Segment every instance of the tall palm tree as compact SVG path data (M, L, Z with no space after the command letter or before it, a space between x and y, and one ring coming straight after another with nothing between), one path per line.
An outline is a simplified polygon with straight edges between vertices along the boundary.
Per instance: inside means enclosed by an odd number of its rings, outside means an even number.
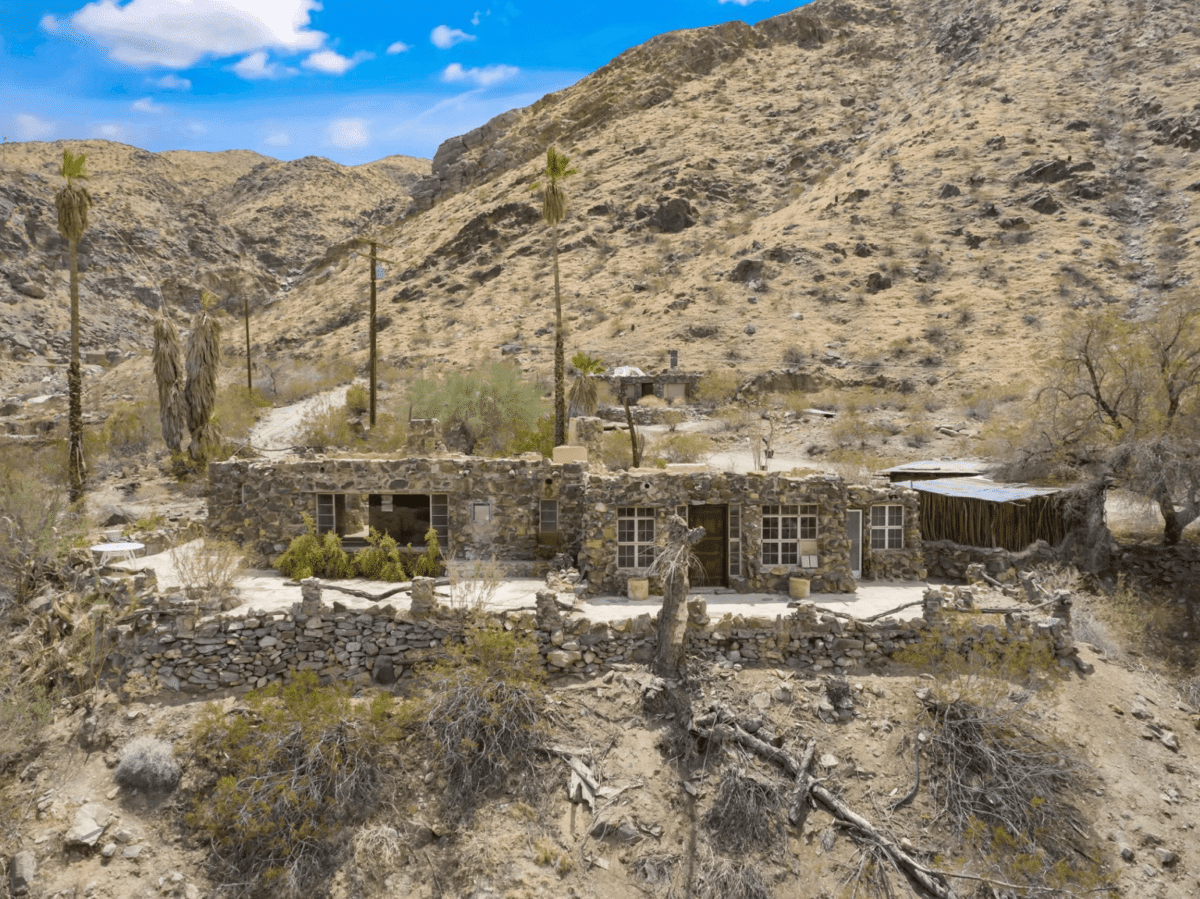
M71 502L77 502L83 495L86 469L83 450L82 403L82 382L79 349L78 246L88 223L87 216L92 199L86 187L75 182L87 178L84 170L85 154L76 156L64 148L60 173L68 182L57 194L55 200L60 235L69 242L70 268L71 333L71 359L68 374L69 406L69 460L68 465L69 493Z
M569 417L589 416L594 415L598 407L598 393L596 377L604 373L604 366L601 360L580 351L573 356L571 363L577 373L572 383L569 399Z
M555 427L554 446L560 446L566 444L567 412L565 389L565 368L563 327L558 254L558 226L565 217L567 209L567 197L561 183L571 175L576 174L577 170L569 167L569 157L558 153L553 146L547 149L547 160L543 175L546 184L542 189L543 206L542 211L544 221L550 228L554 281L556 322L555 333ZM543 185L538 181L531 188L535 190Z

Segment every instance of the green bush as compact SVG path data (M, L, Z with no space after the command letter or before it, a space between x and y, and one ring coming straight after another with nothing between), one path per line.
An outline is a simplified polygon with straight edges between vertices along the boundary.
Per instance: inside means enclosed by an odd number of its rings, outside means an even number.
M426 549L418 555L411 546L401 551L393 537L371 528L367 540L368 546L351 556L343 549L341 539L335 532L318 535L314 520L305 513L304 518L306 533L292 539L287 550L276 560L276 568L287 577L298 580L313 576L331 579L359 577L395 582L407 580L414 576L438 577L442 572L443 566L441 552L436 531L431 527L426 533Z
M266 409L271 408L272 402L258 389L248 391L244 384L238 382L225 387L218 392L216 403L215 417L220 426L223 438L228 443L234 444L233 449L248 438L251 429ZM157 405L155 404L155 422L157 425Z
M222 890L235 897L294 897L323 893L350 844L355 828L370 816L385 795L386 773L394 747L405 735L411 716L408 706L395 704L388 693L378 693L368 703L355 703L343 685L320 686L316 673L305 671L286 687L277 686L247 694L248 713L228 713L210 704L190 736L195 761L217 777L214 785L205 785L194 793L186 824L207 843L209 875Z
M712 439L706 435L700 434L673 433L654 443L647 449L646 454L650 463L657 464L699 462L712 454L714 448Z
M477 447L490 454L500 453L522 432L532 429L542 413L541 388L522 379L519 369L503 363L492 363L471 371L451 372L444 380L422 379L410 385L408 394L415 417L440 419L447 433L454 429L460 430L466 438L467 452L475 452Z
M528 452L537 452L548 458L552 457L554 445L554 414L541 416L531 427L521 427L504 450L507 455L516 455Z
M345 399L345 404L348 410L354 415L360 416L368 412L369 408L369 392L367 388L361 385L356 384L349 387L346 392Z
M730 369L713 369L704 373L698 382L695 396L699 401L719 405L730 401L736 392L739 384L737 371Z

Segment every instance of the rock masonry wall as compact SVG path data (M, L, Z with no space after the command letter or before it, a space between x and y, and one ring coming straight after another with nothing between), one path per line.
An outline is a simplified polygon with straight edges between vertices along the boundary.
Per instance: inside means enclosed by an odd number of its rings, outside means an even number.
M904 487L847 487L840 478L823 474L793 479L778 473L746 473L707 472L659 477L654 472L630 471L612 475L590 476L584 511L580 568L587 571L591 586L603 593L625 593L629 576L642 576L641 570L617 568L617 527L619 507L651 507L656 509L656 533L661 533L678 507L693 504L740 505L742 571L732 573L730 585L743 590L786 592L790 576L808 577L812 592L852 592L857 588L850 569L851 541L847 531L848 509L863 509L863 574L871 578L915 580L925 577L916 492ZM818 568L812 569L764 565L761 560L763 506L788 504L818 506L817 544ZM877 552L870 549L870 506L885 503L905 506L904 548Z
M356 610L324 605L316 578L302 583L302 601L285 611L216 617L197 622L195 611L178 603L148 607L125 619L109 662L123 680L136 676L162 688L197 694L225 689L242 692L290 679L308 669L326 681L390 684L417 665L440 657L446 644L462 640L466 614L437 604L431 579L415 580L412 610L397 610L388 605ZM974 637L950 626L954 614L947 609L970 595L970 588L940 588L927 591L921 617L868 623L824 613L811 603L802 603L787 616L709 619L703 599L688 601L687 651L719 665L788 666L798 670L837 673L884 667L898 651L945 626L966 652ZM656 643L655 621L648 613L616 622L563 621L551 593L541 593L537 613L500 614L494 620L534 638L550 674L594 674L614 665L651 661ZM1003 625L977 622L975 634L988 631L1003 641L1041 642L1066 664L1074 657L1067 600L1054 618L1034 619L1023 613L1005 616Z
M1118 569L1125 571L1137 582L1170 590L1187 590L1200 591L1200 547L1183 545L1171 547L1130 545L1122 547L1118 556Z
M506 559L519 560L536 558L541 498L558 501L560 522L578 521L581 515L587 468L583 463L554 464L535 452L514 458L496 459L459 455L407 458L298 458L282 463L240 461L209 465L208 526L214 533L234 540L253 553L268 558L285 550L290 539L305 532L304 515L315 516L317 493L448 495L449 554L457 556L476 549ZM490 521L474 521L473 503L488 503Z

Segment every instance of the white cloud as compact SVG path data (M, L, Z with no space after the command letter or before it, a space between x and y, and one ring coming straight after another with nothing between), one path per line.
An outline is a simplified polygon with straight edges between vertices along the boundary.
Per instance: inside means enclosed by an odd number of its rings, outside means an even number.
M54 123L41 119L34 114L22 113L16 116L17 133L23 140L37 140L50 136L54 131L55 127Z
M285 147L291 144L291 136L285 131L277 129L268 133L264 139L265 144L275 147Z
M343 56L332 50L325 49L312 54L301 64L306 68L327 74L341 75L362 61L373 58L373 54L365 51L358 52L352 58Z
M202 137L208 133L208 127L202 123L198 122L189 122L184 127L185 132L194 137Z
M475 11L473 16L470 21L473 26L478 26L480 23L480 11Z
M145 97L135 101L132 105L132 110L144 113L157 114L165 111L165 107L155 103L151 97Z
M39 22L39 27L45 32L51 34L56 34L61 32L63 28L62 23L53 15L48 13L43 16Z
M244 58L232 66L231 70L240 77L247 80L276 79L296 74L298 70L267 61L267 53L263 51L257 51Z
M110 140L119 140L123 138L125 134L124 128L119 125L109 123L94 126L93 133L98 138Z
M337 147L345 149L363 147L371 141L370 124L366 119L358 118L335 119L326 129L326 136L329 143Z
M460 30L450 28L444 25L438 25L432 30L430 38L432 43L440 49L448 49L463 41L474 41L476 37Z
M389 55L394 55L406 52L411 49L409 45L401 41L397 41L388 46L386 53Z
M465 69L458 63L452 63L442 72L442 81L449 83L471 82L480 87L487 87L515 76L520 71L517 67L500 64Z
M190 91L192 85L190 80L173 74L168 74L160 78L152 80L152 83L163 89L171 90Z
M310 12L322 8L317 0L133 0L120 7L115 0L97 0L81 8L70 20L74 28L93 37L109 50L114 59L133 66L189 67L205 57L226 57L264 49L293 52L315 51L324 45L326 34L309 29Z
M724 5L728 3L734 3L737 5L745 7L751 3L758 1L756 0L719 0L719 4Z

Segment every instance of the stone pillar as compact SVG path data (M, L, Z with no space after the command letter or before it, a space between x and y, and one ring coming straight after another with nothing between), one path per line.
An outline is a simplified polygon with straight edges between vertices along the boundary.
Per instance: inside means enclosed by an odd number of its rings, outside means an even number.
M1053 602L1052 613L1054 617L1063 621L1067 632L1071 632L1071 610L1073 603L1073 599L1071 593L1066 590L1055 590L1053 594Z
M311 616L319 613L322 603L320 579L316 577L311 577L301 581L301 610L302 614Z
M434 590L434 579L426 577L414 577L412 583L410 612L413 617L424 618L433 613L437 605Z
M536 621L539 629L552 631L561 626L562 618L557 602L556 595L550 591L536 591Z
M923 609L923 617L926 622L933 624L940 620L942 612L942 605L944 600L944 596L940 591L933 589L927 589L924 594L923 600L924 604Z

